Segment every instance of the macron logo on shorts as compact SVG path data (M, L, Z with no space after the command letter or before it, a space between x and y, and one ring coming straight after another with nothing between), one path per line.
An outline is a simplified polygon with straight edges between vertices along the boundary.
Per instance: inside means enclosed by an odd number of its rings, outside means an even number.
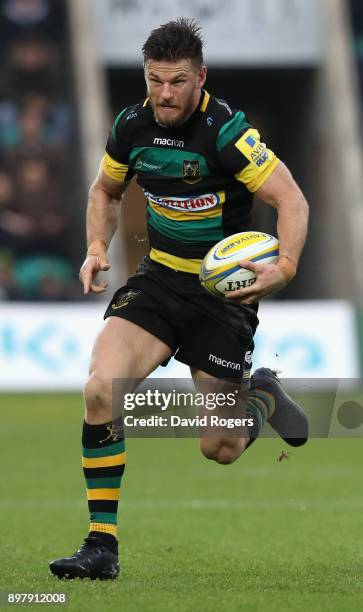
M241 366L239 363L231 362L216 356L212 354L209 354L209 360L218 365L220 365L224 367L229 368L236 370L241 370Z

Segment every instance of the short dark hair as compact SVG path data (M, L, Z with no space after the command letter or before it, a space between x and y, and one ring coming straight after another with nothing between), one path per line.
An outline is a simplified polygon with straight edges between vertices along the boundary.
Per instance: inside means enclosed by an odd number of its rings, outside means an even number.
M152 30L142 49L145 64L150 59L161 61L160 60L175 62L185 59L190 59L196 66L200 67L203 63L203 41L201 35L201 29L194 19L180 18L175 21L171 21L160 26L159 28Z

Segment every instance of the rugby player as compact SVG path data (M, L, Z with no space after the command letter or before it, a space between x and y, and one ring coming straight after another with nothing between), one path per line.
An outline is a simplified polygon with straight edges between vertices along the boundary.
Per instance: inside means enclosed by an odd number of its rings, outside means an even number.
M152 31L143 48L147 99L121 111L112 127L98 175L90 189L87 216L88 251L80 272L85 294L103 292L107 284L97 281L97 274L110 268L107 251L118 223L122 196L134 174L146 197L150 252L124 286L116 292L105 314L106 324L96 340L91 360L90 375L84 390L86 410L82 437L84 470L90 515L90 529L83 545L73 556L51 561L51 572L61 578L115 578L119 572L117 533L117 513L120 485L125 465L125 451L122 428L112 426L112 379L143 380L160 364L165 365L172 356L189 366L196 387L206 380L223 388L232 381L240 383L250 378L253 338L257 325L257 305L260 299L282 288L294 277L307 232L308 206L304 196L284 164L261 142L258 131L251 126L242 110L232 110L228 103L215 97L204 88L206 78L200 30L193 20L179 19ZM212 245L224 237L248 229L254 194L276 210L280 253L277 264L246 263L258 276L253 286L230 293L227 299L216 298L203 289L197 279L201 260ZM301 408L285 393L276 374L267 368L261 368L252 375L247 399L246 414L253 417L253 424L243 436L201 436L200 447L204 456L221 464L229 464L236 460L257 437L266 419L289 444L302 445L308 437L307 420Z

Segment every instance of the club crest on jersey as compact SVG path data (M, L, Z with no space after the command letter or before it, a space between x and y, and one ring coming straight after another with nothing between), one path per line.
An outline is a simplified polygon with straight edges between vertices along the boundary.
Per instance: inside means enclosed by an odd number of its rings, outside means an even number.
M200 173L200 166L199 161L195 160L183 160L183 180L189 183L193 183L197 182L201 180Z

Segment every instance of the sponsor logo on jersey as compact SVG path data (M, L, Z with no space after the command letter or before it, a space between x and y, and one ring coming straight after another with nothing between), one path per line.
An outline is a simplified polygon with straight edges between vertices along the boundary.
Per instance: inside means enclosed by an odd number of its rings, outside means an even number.
M253 149L256 144L256 139L251 136L250 136L246 138L246 141L248 145Z
M220 365L226 368L228 368L236 370L241 370L241 364L229 361L228 361L220 357L218 357L212 354L209 354L209 361L210 361L218 365Z
M157 205L175 210L182 211L188 210L189 211L196 211L207 210L216 207L219 203L219 198L217 194L211 194L213 193L198 196L194 198L190 198L164 197L156 196L146 191L145 190L145 195L150 202Z
M263 165L267 160L268 162L268 153L266 149L266 147L263 143L259 143L258 150L253 152L251 156L253 160L257 167L259 167Z
M154 138L154 144L160 145L163 146L170 146L179 148L183 148L184 146L184 141L180 140L176 140L169 138L161 138L158 137Z
M192 183L200 180L200 166L199 161L195 160L183 160L183 180L187 182L191 182Z
M263 165L268 159L268 152L265 144L258 141L252 136L248 136L245 141L252 150L250 154L251 160L259 167Z
M135 166L134 166L136 170L144 170L142 169L149 171L157 171L161 170L162 166L160 165L151 164L145 161L144 161L140 158L139 157L136 161Z
M138 117L138 114L137 113L133 111L134 112L132 112L128 115L126 119L127 121Z
M267 148L265 144L260 142L258 131L253 129L249 129L235 144L238 150L239 150L253 163L258 167L260 167L266 163L269 159L269 153Z

